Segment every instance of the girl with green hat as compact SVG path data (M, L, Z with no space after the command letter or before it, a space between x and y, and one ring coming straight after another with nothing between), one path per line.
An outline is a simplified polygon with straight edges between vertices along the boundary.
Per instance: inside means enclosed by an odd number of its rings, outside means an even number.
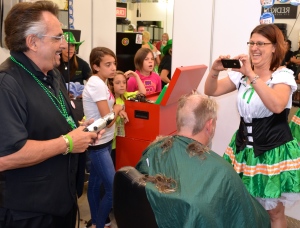
M81 41L77 42L72 32L65 32L64 35L65 39L69 45L68 44L68 49L64 49L62 50L60 62L61 62L60 66L58 68L64 78L66 83L71 82L78 82L83 85L85 79L86 81L91 73L91 70L88 63L81 58L76 55L76 51L77 51L79 47L84 41Z

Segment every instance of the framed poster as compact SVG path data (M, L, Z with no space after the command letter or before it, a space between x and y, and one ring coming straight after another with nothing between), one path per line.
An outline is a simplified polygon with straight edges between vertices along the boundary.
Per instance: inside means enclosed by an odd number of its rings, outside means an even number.
M60 10L68 10L68 0L51 0L54 2L58 5Z
M269 8L262 8L262 13L268 12L273 13L276 19L296 19L297 17L297 7L293 5L289 4L274 4L273 7Z
M1 8L0 15L0 24L1 22L0 29L0 47L5 47L4 36L4 21L6 17L7 14L12 7L14 5L19 2L21 2L18 0L1 0L0 3L0 10Z

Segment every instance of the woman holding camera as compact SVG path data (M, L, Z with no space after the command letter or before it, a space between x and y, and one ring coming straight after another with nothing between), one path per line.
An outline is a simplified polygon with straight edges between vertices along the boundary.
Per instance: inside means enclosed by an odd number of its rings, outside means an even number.
M292 94L296 89L296 84L292 71L284 67L280 67L285 54L284 37L278 27L272 24L263 24L256 27L251 33L249 43L249 56L245 54L238 55L234 59L239 59L242 64L241 68L232 69L225 78L218 80L219 72L226 69L222 66L221 60L230 56L221 56L215 60L210 71L205 84L205 94L212 96L219 96L233 91L238 90L237 106L241 119L239 128L233 137L224 155L225 159L232 164L234 168L241 178L249 192L260 202L269 213L272 227L287 227L284 211L285 206L291 205L300 199L300 149L298 143L292 136L287 119L292 103Z

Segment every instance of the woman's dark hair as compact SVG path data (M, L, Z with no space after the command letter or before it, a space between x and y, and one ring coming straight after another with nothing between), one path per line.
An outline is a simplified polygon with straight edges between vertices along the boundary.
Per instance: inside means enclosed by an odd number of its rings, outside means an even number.
M113 57L117 63L117 59L115 54L111 49L104 47L95 47L97 48L93 48L90 54L89 61L90 61L90 65L93 74L96 74L98 72L93 68L93 64L94 65L100 66L100 61L101 63L102 59L105 55L109 55Z
M273 44L275 48L275 52L273 54L270 66L270 71L275 71L281 64L284 58L286 50L285 46L283 33L281 31L276 25L272 24L262 24L253 29L252 33L251 31L250 39L254 33L260 34L261 35L268 39Z
M148 54L148 53L152 53L153 58L154 58L153 51L148 48L140 48L136 53L134 59L134 63L136 70L141 71L143 68L143 64L145 59Z
M49 12L58 17L59 8L56 4L50 1L38 1L33 3L31 2L22 2L17 4L12 7L7 16L4 23L5 29L5 42L8 49L12 51L16 51L25 52L29 50L26 44L26 36L33 34L39 37L47 33L47 28L45 22L42 17L42 12Z
M72 79L76 74L77 69L78 71L78 63L76 53L74 53L74 55L70 58L69 63L70 61L70 81L72 81ZM60 61L60 65L57 67L59 71L63 74L65 66L65 64L62 57L61 57Z

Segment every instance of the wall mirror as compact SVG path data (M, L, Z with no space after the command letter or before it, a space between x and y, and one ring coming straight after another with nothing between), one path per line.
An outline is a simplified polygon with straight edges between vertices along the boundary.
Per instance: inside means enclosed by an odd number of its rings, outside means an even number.
M168 33L170 38L172 37L173 27L173 12L174 0L117 0L116 16L117 24L116 31L121 32L132 31L132 24L135 28L139 24L143 24L146 31L149 31L151 37L151 41L153 42L161 40L162 33Z
M123 0L116 0L116 51L118 63L118 68L123 71L135 69L134 62L134 56L137 51L142 45L142 35L137 31L139 26L142 25L145 31L148 31L150 35L150 43L155 44L162 39L163 33L168 33L170 39L172 38L173 28L173 12L174 0L142 0L138 1L133 0L129 1ZM157 71L159 62L158 60L156 67L156 73Z

